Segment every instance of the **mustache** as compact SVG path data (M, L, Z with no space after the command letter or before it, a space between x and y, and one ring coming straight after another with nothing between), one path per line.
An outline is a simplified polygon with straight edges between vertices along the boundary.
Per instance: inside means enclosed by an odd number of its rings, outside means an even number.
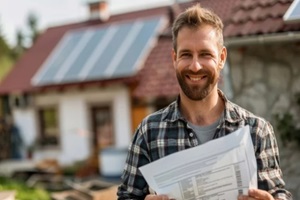
M182 71L182 74L187 75L202 75L211 74L211 72L210 71L205 69L201 69L197 71L196 72L188 69L186 69Z

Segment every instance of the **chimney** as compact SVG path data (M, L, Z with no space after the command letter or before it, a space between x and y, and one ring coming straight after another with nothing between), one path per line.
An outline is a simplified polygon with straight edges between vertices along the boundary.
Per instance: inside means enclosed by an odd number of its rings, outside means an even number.
M96 20L107 21L109 19L110 15L108 4L107 0L98 0L96 1L90 2L89 5L90 16L90 20Z

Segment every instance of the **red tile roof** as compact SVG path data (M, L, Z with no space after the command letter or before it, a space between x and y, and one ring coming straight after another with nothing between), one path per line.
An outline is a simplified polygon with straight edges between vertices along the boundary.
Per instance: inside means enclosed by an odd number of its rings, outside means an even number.
M158 42L155 48L152 50L145 63L144 68L142 68L139 74L139 83L136 89L134 90L133 95L136 97L143 97L147 96L156 97L165 97L178 95L179 89L172 62L171 55L172 43L170 37L161 37Z
M155 16L163 14L167 15L168 7L163 7L134 12L111 16L111 17L108 21L104 23L99 20L86 21L78 23L54 27L48 29L39 37L34 45L26 52L23 55L18 61L13 68L6 78L4 78L0 85L0 94L14 93L21 92L29 92L37 89L31 85L31 79L40 67L56 45L63 36L67 31L89 27L99 27L111 23L134 19L147 16Z
M226 25L224 31L224 37L232 37L247 36L265 34L278 33L282 32L300 30L300 24L288 24L283 21L283 17L287 10L290 6L293 0L237 0L233 8L231 17L226 19Z
M300 30L300 24L284 24L282 17L290 5L293 0L199 0L180 4L182 10L198 2L204 7L212 9L222 18L225 23L224 35L227 37L237 37L247 35L253 35L264 34L287 31ZM31 92L40 88L36 88L31 85L31 79L43 63L52 50L66 32L71 30L95 26L101 26L104 24L118 22L125 20L130 20L143 17L159 15L163 14L167 16L169 13L169 6L162 7L138 11L111 16L110 20L104 23L98 20L90 21L49 28L41 35L33 46L21 58L0 85L0 94L4 94L16 92ZM157 45L153 48L137 76L133 80L138 80L138 86L132 93L137 97L149 96L154 97L175 96L178 92L178 86L172 64L171 55L172 42L170 36L161 36L158 41ZM103 84L103 82L98 82L98 84ZM119 79L121 82L126 80ZM79 86L84 83L78 83Z

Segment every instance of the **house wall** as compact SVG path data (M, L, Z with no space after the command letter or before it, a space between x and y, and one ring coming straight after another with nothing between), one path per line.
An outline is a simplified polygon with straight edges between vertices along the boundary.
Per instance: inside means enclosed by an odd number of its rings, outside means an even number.
M232 47L228 48L228 56L230 67L230 73L232 78L233 94L233 101L238 104L254 113L263 117L270 121L276 130L274 114L289 112L293 114L299 126L299 111L294 100L294 95L300 91L300 45L296 43L277 44L254 45L245 47ZM291 191L295 199L300 199L300 146L295 144L290 144L284 147L280 139L278 131L274 130L279 144L280 151L281 165L286 183L287 188Z
M101 89L97 88L91 89L67 91L61 93L55 92L44 94L39 94L34 97L34 103L35 107L27 110L15 109L14 114L16 123L21 130L24 137L27 141L28 145L34 141L38 134L38 120L35 114L38 107L43 107L49 105L53 105L57 106L59 115L60 143L60 148L54 149L42 150L35 152L34 157L35 160L39 160L47 158L57 158L61 164L69 164L75 161L86 159L91 154L91 140L92 132L90 110L91 105L99 105L108 104L112 105L113 119L113 127L115 135L115 147L127 147L131 138L132 131L131 126L130 95L128 90L123 87L115 87L113 88Z
M34 138L35 138L37 134L36 125L36 120L35 113L34 109L30 108L25 108L27 109L14 109L12 110L12 114L14 118L14 122L17 126L18 127L24 143L22 150L23 150L23 154L22 152L24 158L27 157L26 152L28 147L34 142Z

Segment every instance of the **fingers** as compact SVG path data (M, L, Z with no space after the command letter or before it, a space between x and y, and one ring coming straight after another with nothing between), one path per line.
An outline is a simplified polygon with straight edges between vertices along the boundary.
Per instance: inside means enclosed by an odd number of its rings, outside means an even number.
M271 194L266 191L257 189L250 189L248 193L250 197L255 197L256 199L267 200L274 200L274 199Z
M238 198L238 200L257 200L253 198L248 196L242 195L241 194Z
M266 191L261 190L257 189L250 189L248 193L248 196L242 195L241 194L238 198L238 200L274 200L274 198Z
M145 199L146 200L169 200L168 196L164 195L147 195Z

